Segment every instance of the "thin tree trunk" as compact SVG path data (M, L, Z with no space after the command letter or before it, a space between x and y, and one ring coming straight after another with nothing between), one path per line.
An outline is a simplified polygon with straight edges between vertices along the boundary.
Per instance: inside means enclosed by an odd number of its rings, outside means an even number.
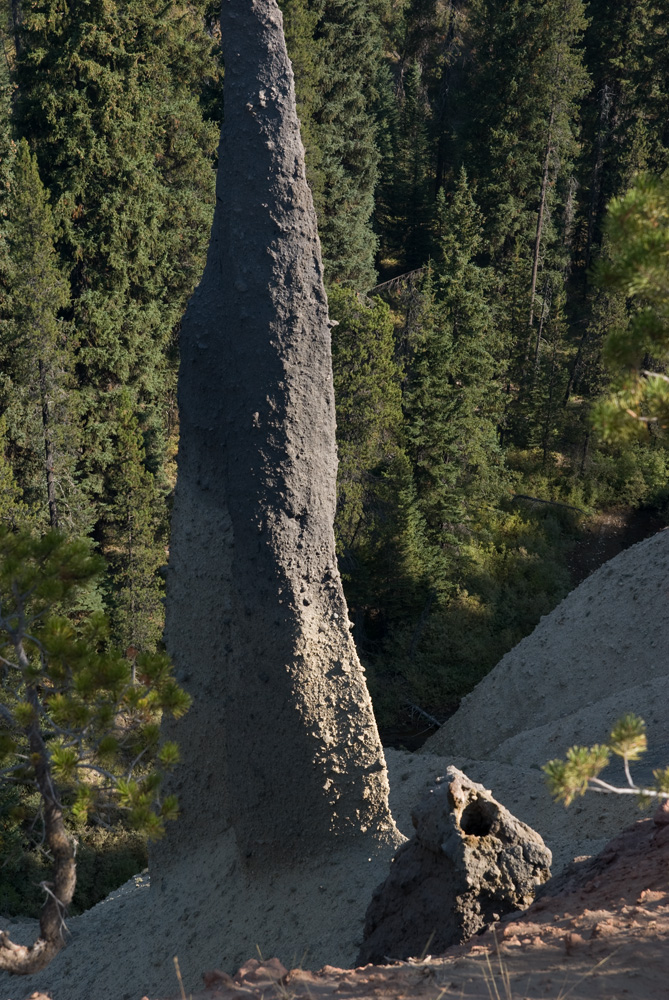
M48 752L40 730L40 702L35 687L27 687L26 699L34 709L34 719L26 729L31 757L34 761L36 783L43 802L46 845L53 857L53 882L41 883L48 895L40 916L40 935L31 946L18 945L12 942L4 931L0 931L0 969L19 975L33 974L46 967L65 944L65 929L64 916L73 896L76 884L75 846L68 835L63 821L62 810L53 786ZM28 663L23 645L19 642L16 647L18 662L25 674Z
M543 434L543 447L542 468L545 468L547 461L549 438L550 431L553 413L553 404L555 387L556 371L557 347L557 336L553 344L553 350L551 360L551 366L549 380L549 394L547 403Z
M586 324L586 328L581 337L579 343L576 356L569 372L567 384L563 401L563 408L568 405L576 380L584 348L589 336L589 328Z
M529 325L531 331L534 320L534 310L537 280L544 221L551 157L553 152L552 141L552 134L555 110L553 106L550 114L546 152L544 160L536 233L533 254L533 261L530 294L530 302Z
M14 42L16 55L17 57L21 55L21 46L20 27L22 19L21 0L11 0L12 24Z
M579 471L580 476L584 476L588 454L591 432L589 425L585 434L582 451L582 456Z
M542 303L542 307L538 332L537 337L534 361L535 373L539 366L540 349L541 345L544 323L547 311L547 299L550 286L547 281L544 288Z
M612 90L606 82L600 92L600 102L599 121L595 151L595 158L592 169L585 253L585 264L587 268L590 263L596 225L598 220L601 197L602 178L604 158L604 138L608 130L612 99Z
M40 359L38 363L40 392L41 396L41 406L42 426L45 455L45 469L50 527L56 530L59 526L58 511L55 486L53 440L51 418L48 398L46 370L44 362Z

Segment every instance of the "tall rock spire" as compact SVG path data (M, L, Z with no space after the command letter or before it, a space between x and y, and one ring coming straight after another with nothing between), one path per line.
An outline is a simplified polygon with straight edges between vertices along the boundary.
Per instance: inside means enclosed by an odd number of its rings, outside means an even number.
M281 14L274 0L223 0L222 26L225 66L225 120L221 139L216 210L206 270L182 323L179 386L181 432L169 568L166 642L180 678L195 700L190 712L173 731L183 751L177 784L183 813L155 854L158 866L232 826L242 857L252 866L267 857L298 857L341 839L365 835L382 842L398 838L388 807L385 763L362 670L353 642L336 559L333 527L336 493L335 413L330 348L330 330L315 213L306 180L291 66L286 53Z

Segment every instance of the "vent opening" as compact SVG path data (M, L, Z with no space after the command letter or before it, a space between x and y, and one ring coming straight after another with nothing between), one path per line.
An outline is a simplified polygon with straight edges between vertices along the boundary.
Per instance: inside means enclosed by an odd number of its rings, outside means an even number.
M488 835L492 828L492 817L478 798L467 806L463 811L460 822L461 829L466 835L480 837Z

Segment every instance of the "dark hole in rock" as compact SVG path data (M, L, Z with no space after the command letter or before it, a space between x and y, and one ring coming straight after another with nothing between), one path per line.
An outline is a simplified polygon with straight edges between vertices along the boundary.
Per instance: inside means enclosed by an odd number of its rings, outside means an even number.
M467 835L482 837L490 833L492 826L492 818L485 809L483 804L480 800L476 799L463 810L460 822L461 829Z

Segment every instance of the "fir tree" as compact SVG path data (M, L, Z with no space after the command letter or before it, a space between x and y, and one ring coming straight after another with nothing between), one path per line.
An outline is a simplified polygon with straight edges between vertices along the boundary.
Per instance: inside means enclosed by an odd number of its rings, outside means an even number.
M542 419L534 412L536 363L552 303L562 295L570 264L574 162L577 152L579 102L590 85L583 65L582 36L586 25L583 0L551 0L547 3L525 0L492 4L474 0L469 25L469 42L478 56L466 83L469 119L462 131L462 156L477 179L477 192L486 221L484 232L488 255L499 278L500 299L496 311L496 322L509 351L509 377L505 434L518 444L527 444L528 432L538 427Z
M432 202L430 184L433 175L429 112L423 89L419 64L415 61L409 68L404 81L403 96L400 107L393 165L392 222L398 254L406 271L421 267L427 260L430 244L429 221Z
M174 330L203 263L213 201L213 175L210 158L216 143L216 125L205 121L198 106L198 88L217 69L197 5L183 10L151 0L131 0L121 3L41 0L24 11L18 67L17 125L35 150L59 227L58 250L70 277L72 303L71 316L78 334L77 370L84 404L84 462L88 475L102 476L110 460L108 428L111 399L106 394L120 385L128 386L145 407L150 458L154 466L162 457L166 401L174 375L169 355Z
M377 242L372 226L379 154L374 110L381 71L382 38L378 4L365 0L281 0L286 41L295 76L297 106L306 156L306 171L318 218L326 280L361 290L370 288L376 279L374 265Z
M585 36L587 65L593 79L593 86L584 108L584 151L582 162L584 191L585 239L583 263L588 266L601 241L605 211L611 198L622 195L629 186L635 173L641 169L661 173L669 164L669 89L667 85L667 24L669 20L669 5L666 0L640 0L634 4L612 7L601 0L592 0L589 7L590 27Z
M69 523L71 528L81 529L74 478L76 419L69 391L72 387L72 328L61 318L69 303L69 287L62 273L54 246L55 229L48 197L40 178L35 157L31 155L26 141L22 140L18 147L8 199L5 229L9 261L5 315L0 328L0 347L4 380L3 402L15 463L15 473L22 483L26 502L44 510L47 523L53 528Z
M441 254L423 287L425 303L421 336L411 366L404 402L409 452L415 471L419 500L433 544L443 545L453 538L452 532L480 503L493 501L499 493L502 462L496 433L501 414L500 359L495 357L495 329L485 293L490 284L489 274L475 262L481 243L482 220L469 189L466 173L462 170L454 196L447 207L441 200Z
M8 457L7 422L3 415L0 419L0 522L5 526L9 525L13 529L24 527L32 524L36 521L35 512L30 509L23 499L23 492L15 477L11 462Z
M320 101L314 116L314 131L320 152L322 176L322 195L315 200L327 280L361 290L372 288L376 279L374 264L377 242L372 226L378 159L373 108L382 47L379 17L371 0L319 0L320 13L315 35L322 60L319 85Z
M549 192L560 193L559 179L567 176L576 148L578 102L588 85L583 66L581 43L585 22L583 0L552 0L542 4L534 0L515 0L511 2L473 0L469 22L469 43L479 55L466 83L469 118L462 131L463 153L468 168L477 178L479 199L486 221L485 235L497 260L505 245L509 248L518 234L529 240L543 229Z
M163 584L157 570L165 563L166 515L164 496L153 473L146 468L144 443L139 422L133 411L131 395L123 389L115 406L116 422L113 431L114 464L108 478L109 495L104 508L103 533L103 548L107 552L112 592L110 603L112 610L111 618L115 640L124 648L130 647L137 651L154 651L162 633L164 621L162 601Z
M377 504L375 498L383 471L397 452L402 420L400 381L400 370L394 356L393 322L389 307L378 298L369 302L344 289L334 287L329 296L331 315L337 320L332 343L334 380L337 411L337 436L339 460L337 529L340 551L347 552L370 533Z
M162 476L167 434L175 422L176 334L184 306L203 266L214 201L212 157L217 141L217 125L206 119L198 98L219 70L211 39L206 33L203 3L180 7L151 0L65 0L39 0L22 15L17 75L17 125L35 151L45 185L49 188L58 235L56 246L70 285L70 306L65 314L78 335L75 360L81 441L78 473L94 502L93 521L102 540L115 537L106 496L132 495L136 489L134 465L115 466L115 429L122 423L120 387L130 394L133 409L141 415L147 467ZM125 578L110 589L123 602ZM127 527L123 519L116 529L121 536ZM125 489L120 482L126 474L130 477ZM111 608L116 623L120 613Z

